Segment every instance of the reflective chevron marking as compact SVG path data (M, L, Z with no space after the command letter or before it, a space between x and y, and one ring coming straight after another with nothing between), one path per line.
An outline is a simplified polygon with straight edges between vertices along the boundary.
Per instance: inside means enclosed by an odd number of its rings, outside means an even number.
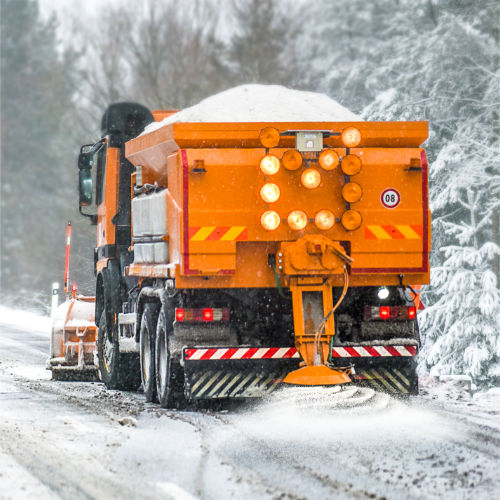
M275 347L268 347L260 348L254 347L252 348L189 348L184 350L184 359L190 361L201 360L256 359L281 359L300 358L296 348L292 347L279 348Z
M354 347L334 347L332 350L332 357L340 358L353 357L404 357L415 356L417 352L417 348L414 346L356 346Z
M407 377L402 374L398 369L394 369L395 374L399 376L402 381L405 385L410 386L410 382Z
M422 239L423 230L421 225L364 225L364 235L365 239L381 239L385 240L400 239L414 239L412 240Z
M393 383L400 391L404 393L408 393L408 389L403 386L387 369L382 369L382 373L384 374L386 378L393 382Z
M187 348L184 352L184 359L188 361L207 360L219 360L260 359L298 359L299 355L295 347L290 347L278 348L276 347L249 347L245 348ZM415 356L417 352L416 346L362 346L334 347L332 350L332 357L340 358L355 357L406 357Z
M239 241L248 239L248 231L246 226L204 226L200 227L189 227L189 241Z
M399 369L393 368L378 367L364 370L357 372L354 378L355 382L367 384L378 390L395 394L408 394L411 389L411 384L409 380Z
M240 371L232 369L228 371L218 370L208 370L200 374L189 377L190 381L186 387L187 391L186 395L190 398L197 399L232 398L246 398L261 397L274 391L277 387L281 385L282 380L286 373L281 370L269 372L260 369Z

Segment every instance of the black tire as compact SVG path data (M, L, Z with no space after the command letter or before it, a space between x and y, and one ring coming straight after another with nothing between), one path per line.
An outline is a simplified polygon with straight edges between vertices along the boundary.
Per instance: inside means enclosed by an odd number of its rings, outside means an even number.
M155 348L156 328L158 317L159 305L149 303L145 305L141 320L140 329L140 366L141 378L144 392L147 402L156 402L156 380L155 357Z
M156 383L158 400L162 408L179 408L185 405L183 390L183 372L178 359L172 355L171 344L171 339L173 335L173 307L162 307L160 311L157 324L155 352L156 372Z
M135 354L121 354L119 351L118 336L115 329L109 327L110 321L106 319L106 311L104 310L101 315L98 327L98 334L97 347L100 377L108 389L131 390L137 390L140 383L139 357Z

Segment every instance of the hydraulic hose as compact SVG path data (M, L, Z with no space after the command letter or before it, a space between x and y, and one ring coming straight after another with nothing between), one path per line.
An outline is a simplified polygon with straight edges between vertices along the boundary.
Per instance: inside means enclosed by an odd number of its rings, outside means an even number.
M324 365L325 363L322 358L322 354L320 350L320 338L324 331L326 326L327 321L329 320L330 316L333 316L333 331L335 335L335 328L334 313L344 299L348 289L349 285L349 277L348 272L346 267L344 265L344 284L342 293L337 302L324 318L317 330L316 330L314 342L314 365Z

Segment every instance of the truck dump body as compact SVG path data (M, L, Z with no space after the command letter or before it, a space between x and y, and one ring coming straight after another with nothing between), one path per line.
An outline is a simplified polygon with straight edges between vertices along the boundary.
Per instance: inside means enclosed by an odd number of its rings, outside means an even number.
M136 166L141 165L143 183L157 183L168 187L166 208L169 246L169 270L147 265L132 265L128 273L137 276L175 275L177 287L276 287L274 271L268 264L268 255L279 254L282 242L295 241L305 235L321 234L330 240L340 242L353 260L350 269L350 284L354 286L375 285L397 285L401 274L407 284L429 283L428 261L430 233L427 187L427 163L424 150L419 147L428 135L427 122L398 122L298 123L174 123L135 138L126 144L126 156ZM304 153L303 165L294 171L281 167L275 175L264 175L258 164L267 153L282 159L286 151L295 150L295 135L281 135L278 148L265 149L259 141L259 132L270 125L283 133L292 130L330 131L339 132L353 125L361 132L361 143L355 148L345 148L339 136L325 137L323 147L334 150L343 161L331 171L321 169L312 153ZM316 213L325 209L332 210L336 220L331 230L319 230L313 221ZM292 230L285 221L292 210L303 210L309 218L303 231ZM275 231L265 231L260 222L261 214L271 208L278 213L282 222ZM351 208L361 214L362 224L354 231L345 230L341 222L341 216ZM308 189L301 185L301 173L314 166L322 178L316 189ZM260 190L267 181L277 185L280 191L279 201L267 203L260 197ZM361 188L360 200L349 204L342 196L342 187L354 183ZM347 176L342 169L342 162L354 157L362 163L359 173ZM341 286L342 277L332 279L335 286Z

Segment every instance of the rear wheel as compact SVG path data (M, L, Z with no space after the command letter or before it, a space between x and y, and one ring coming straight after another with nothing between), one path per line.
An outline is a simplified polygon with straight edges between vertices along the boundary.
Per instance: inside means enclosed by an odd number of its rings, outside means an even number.
M119 353L118 335L117 331L113 328L109 326L110 321L106 321L106 311L104 310L99 321L98 330L97 348L100 377L108 389L132 390L136 390L140 383L139 360L137 354L123 354Z
M183 376L179 360L172 351L171 346L171 341L173 333L173 314L169 314L174 310L168 305L160 310L158 319L156 335L156 344L155 348L156 356L156 382L158 399L162 408L170 408L183 406L184 402L183 393Z
M146 397L146 402L151 402L156 401L156 380L155 357L155 346L156 328L158 317L158 312L159 306L156 304L148 304L145 305L141 320L140 331L140 356L141 376L144 393Z

